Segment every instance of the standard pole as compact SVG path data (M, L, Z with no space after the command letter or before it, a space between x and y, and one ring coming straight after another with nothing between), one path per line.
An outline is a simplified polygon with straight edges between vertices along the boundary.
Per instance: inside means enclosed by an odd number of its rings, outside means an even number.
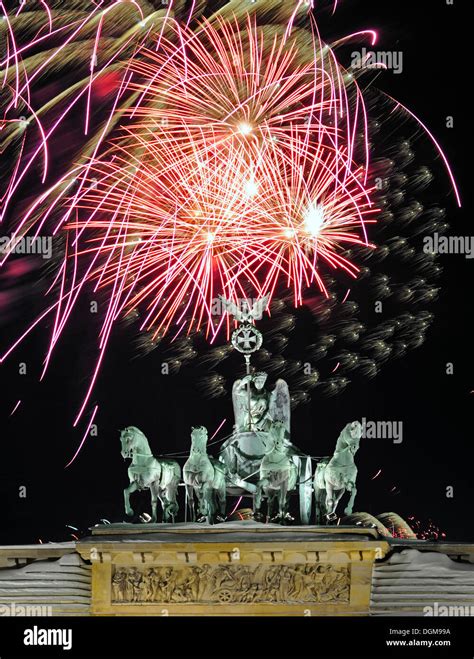
M252 431L252 427L251 406L251 397L250 380L248 380L247 383L247 389L248 409L249 427L249 431ZM250 376L250 355L246 354L245 356L246 368L246 374Z

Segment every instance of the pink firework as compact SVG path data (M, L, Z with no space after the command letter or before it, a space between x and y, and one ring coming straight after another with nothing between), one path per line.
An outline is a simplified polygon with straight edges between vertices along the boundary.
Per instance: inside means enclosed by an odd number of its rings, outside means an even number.
M212 302L219 293L232 298L270 294L282 282L293 289L296 305L303 303L304 289L315 284L325 293L319 267L338 268L355 277L359 269L344 257L341 249L352 243L367 243L366 225L375 211L366 182L367 165L355 162L356 147L365 155L365 144L356 145L357 128L364 128L362 99L351 79L345 78L353 89L344 87L344 74L330 54L315 59L316 45L302 56L297 39L286 35L283 28L268 39L253 19L246 20L245 29L235 21L203 22L197 33L175 26L173 40L162 37L160 52L146 51L140 63L132 62L130 68L145 76L145 81L129 83L138 101L128 112L130 121L105 152L86 165L80 184L58 226L75 232L71 245L75 261L90 263L86 275L107 291L113 316L145 305L146 311L142 327L163 334L174 328L191 330L206 322L208 332L215 334Z
M212 304L219 293L229 298L258 297L282 287L292 290L295 305L303 304L306 290L315 288L325 294L323 273L337 270L342 277L357 278L358 267L343 254L353 244L369 244L369 228L376 212L369 176L367 115L363 95L354 76L340 66L333 47L321 41L316 24L310 19L308 31L295 27L311 8L312 2L286 3L278 22L260 25L257 6L234 15L220 11L210 20L191 21L191 13L176 20L173 1L165 8L145 16L138 2L119 0L108 3L99 2L61 22L44 1L44 21L27 43L18 43L15 29L22 15L6 15L7 51L2 63L6 71L2 148L16 147L18 157L3 196L2 218L23 183L41 166L42 189L15 224L13 237L49 231L66 236L65 252L50 290L53 300L3 357L48 315L53 317L51 339L45 362L45 369L79 298L92 289L102 292L106 308L98 340L99 356L76 423L87 407L115 322L128 314L141 310L141 328L160 336L204 328L212 341L225 321L212 315ZM35 86L45 68L59 65L77 39L86 46L87 75L47 101L35 102ZM83 107L82 127L86 140L75 164L51 184L48 172L50 146L66 118ZM95 121L94 104L102 93L110 101L99 122ZM112 38L118 15L127 27L117 40ZM29 146L26 127L36 126L36 140ZM50 39L54 45L36 58L35 53ZM375 40L376 35L369 30L358 34ZM19 108L26 116L17 118Z

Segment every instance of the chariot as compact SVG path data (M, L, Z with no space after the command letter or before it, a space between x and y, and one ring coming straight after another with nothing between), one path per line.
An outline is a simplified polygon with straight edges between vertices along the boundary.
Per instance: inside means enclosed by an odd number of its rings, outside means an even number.
M312 462L310 456L304 455L290 441L290 398L286 381L278 380L272 393L264 389L266 374L257 373L234 382L233 391L234 414L236 422L232 436L223 443L219 455L219 460L225 464L227 476L226 492L228 496L249 497L253 498L254 510L263 459L272 451L273 440L270 431L272 423L279 422L286 427L284 449L280 454L282 460L290 461L296 472L296 484L287 494L299 497L299 512L300 522L305 525L310 523L312 508L313 493Z

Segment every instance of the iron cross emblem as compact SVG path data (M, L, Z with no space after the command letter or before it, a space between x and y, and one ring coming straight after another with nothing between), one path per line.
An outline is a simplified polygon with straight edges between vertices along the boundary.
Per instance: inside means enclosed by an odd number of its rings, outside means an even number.
M252 325L246 324L234 331L232 335L232 345L237 351L243 354L251 354L260 349L263 339L261 332Z

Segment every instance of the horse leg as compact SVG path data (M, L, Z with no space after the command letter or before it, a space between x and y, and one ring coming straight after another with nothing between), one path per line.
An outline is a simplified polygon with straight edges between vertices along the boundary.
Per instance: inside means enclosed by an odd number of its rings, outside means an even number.
M340 501L342 498L346 490L345 488L341 488L343 489L339 490L335 497L335 505L334 507L336 513L336 511Z
M210 525L214 523L214 511L215 513L213 502L214 492L210 483L208 483L203 486L202 498L204 503L203 514L206 518L206 522Z
M190 520L191 522L195 522L196 520L194 500L194 490L193 486L189 485L185 485L187 501L190 516Z
M278 522L279 520L279 499L277 493L274 489L267 489L267 521Z
M218 521L225 521L226 515L226 487L225 482L216 490L216 495L217 497L220 516L221 519Z
M277 496L277 492L271 486L271 484L268 480L267 487L265 492L267 499L267 511L266 522L277 522L279 517L279 504Z
M316 525L320 525L323 523L325 516L325 507L324 503L326 495L325 489L314 487L315 506L316 516L315 522L316 520Z
M163 522L170 522L174 523L178 508L177 499L177 492L178 482L172 479L161 488L161 494L160 499L163 509Z
M130 496L133 492L137 491L138 487L135 481L132 481L128 487L124 489L123 493L124 493L125 514L128 516L133 516L134 512L130 504Z
M280 489L278 497L279 505L279 515L282 522L284 522L286 518L288 505L288 481L286 480L282 482Z
M151 511L152 509L151 523L157 523L157 504L158 498L156 494L151 490L150 489L151 495Z
M152 483L150 486L151 502L152 514L151 523L157 523L157 502L159 497L162 505L163 511L163 520L164 522L165 512L163 505L163 502L160 495L160 491L158 486Z
M198 516L197 521L202 523L207 517L207 504L205 494L205 485L203 484L196 488L195 492L197 499Z
M166 498L168 505L168 510L170 519L171 517L171 522L175 524L175 519L179 509L177 500L178 480L169 485L166 491Z
M326 499L325 503L326 509L326 518L332 522L336 517L335 513L336 503L334 494L334 490L332 484L326 481Z
M274 496L272 490L267 486L264 492L266 499L266 512L265 523L269 523L272 519L274 504Z
M254 497L254 516L257 521L262 521L262 514L261 510L263 495L263 490L265 482L264 480L259 480L257 484L257 488Z
M351 495L344 512L345 512L346 515L351 515L352 513L356 495L357 494L357 490L355 486L355 483L350 483L346 486Z

